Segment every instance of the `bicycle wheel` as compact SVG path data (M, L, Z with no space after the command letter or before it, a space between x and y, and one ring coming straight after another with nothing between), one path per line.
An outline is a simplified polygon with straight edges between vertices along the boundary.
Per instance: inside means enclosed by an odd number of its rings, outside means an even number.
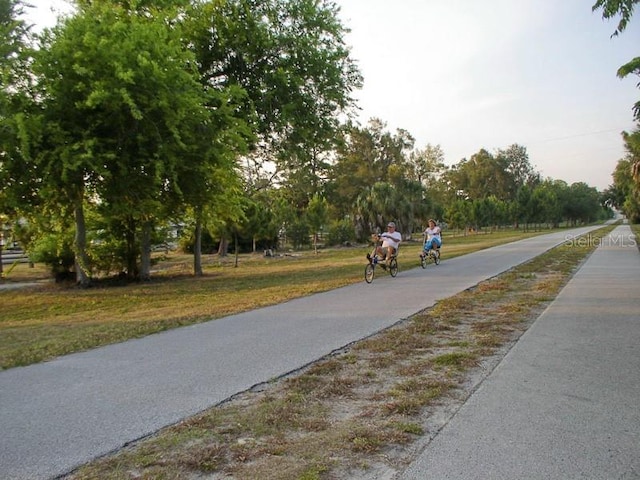
M392 277L396 277L396 276L398 272L398 266L396 258L395 257L391 259L389 265L389 271Z
M364 275L366 283L370 283L373 281L375 268L374 267L371 263L370 263L366 265L365 270L365 275Z
M426 269L427 263L427 256L423 254L420 258L421 267L424 269Z
M434 251L433 256L434 262L437 266L440 262L440 256L438 251Z

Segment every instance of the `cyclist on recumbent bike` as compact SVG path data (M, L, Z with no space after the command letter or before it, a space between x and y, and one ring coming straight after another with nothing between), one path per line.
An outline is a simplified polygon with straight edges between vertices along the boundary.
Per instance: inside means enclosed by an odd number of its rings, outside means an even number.
M379 236L382 240L382 244L377 246L376 251L376 255L387 264L393 256L397 254L399 245L402 240L402 236L400 232L396 231L396 226L394 222L389 222L387 226L388 231L381 234ZM383 266L387 266L384 263Z
M439 256L439 250L442 245L441 229L436 223L434 219L428 219L428 226L423 233L426 239L423 246L423 250L420 254L421 260L428 256L433 248L435 250L433 254Z
M375 251L375 255L378 261L384 261L384 263L379 264L385 269L392 257L398 253L398 247L402 239L402 234L396 230L396 224L390 221L387 225L387 231L379 235L375 235L375 240L382 240L382 244L377 244ZM368 253L366 258L371 259L371 257Z

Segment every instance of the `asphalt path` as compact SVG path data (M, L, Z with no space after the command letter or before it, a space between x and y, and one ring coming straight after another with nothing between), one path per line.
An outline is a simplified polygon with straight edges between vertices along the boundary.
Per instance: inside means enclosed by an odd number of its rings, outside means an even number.
M392 278L378 268L373 284L361 283L256 310L63 357L45 363L0 371L0 478L7 480L28 480L51 479L69 472L78 466L217 404L240 392L298 369L353 342L371 335L480 282L507 270L597 227L586 227L543 235L448 260L443 245L443 261L424 270L418 267L418 259L407 258L400 251L398 277Z
M616 227L544 312L400 478L404 480L484 480L520 479L561 480L575 479L608 480L640 479L640 294L640 255L629 226Z

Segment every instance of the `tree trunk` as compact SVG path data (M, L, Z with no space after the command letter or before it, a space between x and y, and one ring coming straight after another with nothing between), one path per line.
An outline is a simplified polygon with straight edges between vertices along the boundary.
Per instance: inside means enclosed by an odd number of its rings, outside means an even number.
M144 281L149 281L151 277L151 240L152 226L151 222L144 222L142 227L141 244L141 256L140 279Z
M85 222L82 197L76 203L74 210L75 221L76 225L75 240L75 256L74 260L76 273L76 281L78 285L85 288L91 285L90 271L88 257L86 250L86 226Z
M221 237L219 246L218 251L218 255L221 257L226 257L228 253L228 239L224 236L222 237Z
M133 218L129 218L127 230L125 234L126 248L127 279L131 280L135 280L138 278L137 255L135 245L135 231L136 223Z
M194 276L203 276L202 261L202 221L199 209L196 214L196 218L194 234Z
M238 267L239 255L239 248L238 235L236 231L234 234L235 254L235 260L234 267L236 268Z

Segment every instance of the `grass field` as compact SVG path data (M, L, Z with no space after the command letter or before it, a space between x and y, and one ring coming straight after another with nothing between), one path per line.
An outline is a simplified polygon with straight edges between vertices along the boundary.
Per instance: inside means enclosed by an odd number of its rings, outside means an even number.
M66 354L126 340L177 327L213 319L362 281L366 255L370 246L360 246L320 250L318 256L312 251L291 252L271 259L257 254L239 255L237 268L233 256L222 258L216 255L204 256L204 274L201 278L192 276L192 257L176 253L160 256L150 282L118 286L111 282L98 282L93 288L80 289L68 284L59 285L46 280L49 274L42 264L31 268L26 264L18 264L7 273L6 283L38 281L38 286L13 290L0 290L0 368L4 369L36 363ZM497 232L444 238L443 259L449 258L549 231L529 232L505 230ZM399 270L417 267L421 241L408 241L400 247Z

